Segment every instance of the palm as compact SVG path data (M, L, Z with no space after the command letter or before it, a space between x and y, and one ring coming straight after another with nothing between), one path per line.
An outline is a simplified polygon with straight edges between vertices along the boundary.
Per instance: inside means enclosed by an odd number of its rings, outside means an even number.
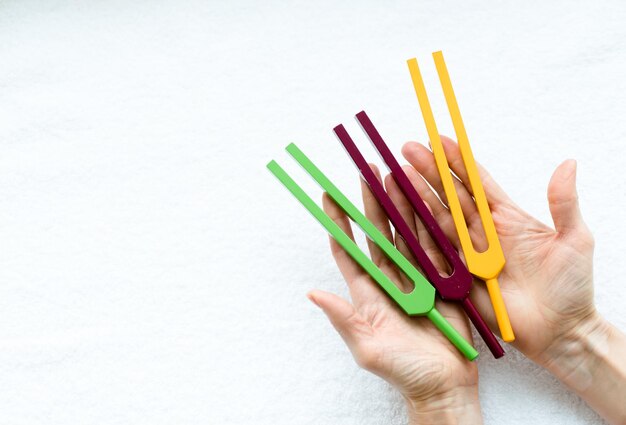
M435 394L446 392L459 386L467 386L476 384L478 378L476 366L464 359L450 343L427 319L410 317L400 310L383 294L377 289L368 277L362 277L353 285L375 290L370 299L367 294L355 294L358 300L358 312L369 331L363 342L363 350L356 357L358 362L365 368L377 374L390 382L406 396L413 399L426 398ZM471 338L467 321L462 316L457 307L448 305L438 305L438 308L454 327L467 338ZM408 284L396 269L387 265L380 268L395 281L403 281L404 285Z
M555 171L548 189L549 204L556 230L552 229L529 215L513 203L482 167L478 166L494 221L507 262L499 278L502 293L516 336L515 345L529 357L534 358L542 354L555 339L573 329L577 322L593 313L592 259L593 251L593 240L579 213L575 185L575 162L565 162ZM413 168L408 169L417 189L432 209L444 231L455 245L460 248L452 217L447 209L445 196L432 153L423 146L415 143L407 143L402 151ZM458 145L450 139L441 137L451 170L458 176L455 185L473 243L486 248L482 225L471 195L471 191ZM476 283L471 295L473 301L493 329L497 328L494 314L484 285Z
M572 237L564 237L552 229L529 216L516 206L497 204L492 207L493 216L503 249L507 258L507 263L499 279L505 299L517 336L517 346L531 358L540 354L557 337L572 328L578 318L583 317L593 309L592 260L593 244L588 234ZM535 329L544 329L539 336Z
M452 345L426 318L410 317L398 308L335 241L331 239L331 247L334 258L348 285L352 300L351 304L335 295L315 290L308 296L323 309L346 342L357 362L364 368L382 377L401 391L404 396L414 400L426 399L431 396L445 393L454 388L476 385L478 377L476 366L465 359ZM403 290L408 291L414 286L391 262L374 243L368 241L372 261ZM363 185L363 198L366 216L390 239L394 241L387 218L367 187ZM471 340L468 323L457 306L441 304L437 308L466 339ZM352 238L352 231L346 215L329 197L324 196L324 210ZM418 234L423 230L411 214L405 218ZM388 191L392 199L399 196L400 190L389 180ZM413 259L399 238L397 247L407 258ZM441 258L434 253L431 257L437 266L441 266ZM434 247L426 239L423 243L427 252Z

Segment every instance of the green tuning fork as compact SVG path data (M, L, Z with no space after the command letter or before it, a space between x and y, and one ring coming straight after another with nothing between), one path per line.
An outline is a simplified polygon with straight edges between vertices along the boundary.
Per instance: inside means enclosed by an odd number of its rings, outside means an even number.
M268 163L267 167L296 198L320 223L337 242L409 316L426 316L468 360L473 360L478 357L478 353L439 312L434 306L435 296L435 289L426 279L396 248L322 172L294 143L287 146L286 150L313 178L344 211L385 254L414 284L414 289L409 293L403 293L373 262L356 244L303 190L275 160Z

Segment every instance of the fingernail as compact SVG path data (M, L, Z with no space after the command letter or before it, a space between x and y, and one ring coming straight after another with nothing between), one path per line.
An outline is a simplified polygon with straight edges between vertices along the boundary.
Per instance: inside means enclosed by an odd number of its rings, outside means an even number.
M410 142L406 142L403 146L403 149L415 149L417 144L419 143L412 141L408 141Z

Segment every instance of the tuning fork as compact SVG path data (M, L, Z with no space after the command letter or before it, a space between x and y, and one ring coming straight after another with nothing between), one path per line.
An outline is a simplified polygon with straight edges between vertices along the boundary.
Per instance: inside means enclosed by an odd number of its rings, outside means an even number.
M287 152L296 160L330 197L364 232L385 254L414 284L413 290L408 293L401 291L396 285L316 203L304 191L286 172L276 161L270 161L266 166L296 198L319 222L337 242L371 277L405 313L411 316L426 316L468 360L473 360L478 357L478 353L441 314L434 306L435 289L426 279L396 248L322 172L294 143L286 147Z
M363 179L366 183L398 233L406 243L407 247L428 279L436 289L441 299L456 302L460 304L489 348L495 358L501 358L505 352L469 298L473 280L471 275L456 251L397 161L366 113L362 110L355 117L387 166L396 182L414 211L437 246L451 269L448 276L442 276L422 247L417 237L402 216L353 140L341 124L334 128L335 133L358 169Z
M469 271L477 277L485 281L503 341L511 342L515 339L506 308L503 300L498 282L498 277L504 266L505 260L485 193L472 152L442 52L433 52L434 61L457 138L458 144L473 196L489 247L484 251L478 252L473 245L454 184L453 179L428 98L416 58L407 61L413 84L430 141L433 153L456 229Z

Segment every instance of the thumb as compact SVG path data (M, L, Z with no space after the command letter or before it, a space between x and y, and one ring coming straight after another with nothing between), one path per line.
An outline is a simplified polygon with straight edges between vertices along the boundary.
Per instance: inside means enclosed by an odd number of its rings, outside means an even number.
M356 310L352 304L340 297L334 294L318 290L314 290L307 294L307 297L324 312L334 327L346 343L353 354L355 354L358 344L362 341L363 337L371 331L371 327Z
M555 228L558 233L565 234L578 230L584 225L578 203L578 197L576 187L576 174L577 164L575 160L569 159L558 166L553 175L548 186L548 198L549 206Z

